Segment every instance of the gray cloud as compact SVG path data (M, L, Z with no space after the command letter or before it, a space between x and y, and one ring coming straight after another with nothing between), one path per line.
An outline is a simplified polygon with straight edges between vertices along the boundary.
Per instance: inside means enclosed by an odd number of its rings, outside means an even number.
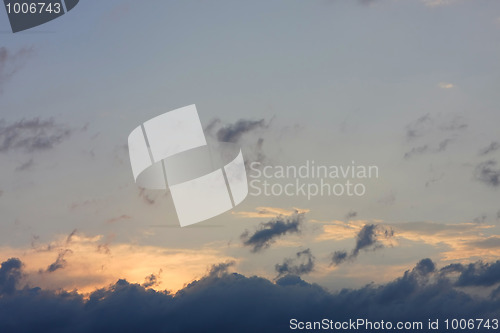
M72 130L62 125L56 124L53 119L43 120L36 118L33 119L23 120L9 124L4 120L0 120L0 153L5 153L17 150L31 153L32 152L51 149L55 146L61 143L71 135Z
M404 158L408 159L414 156L430 153L440 153L446 151L449 145L458 134L461 131L467 128L467 125L462 118L457 116L450 117L438 116L438 117L427 114L406 125L406 138L408 142L415 141L426 136L428 142L413 147L404 154Z
M332 255L331 262L332 260L332 264L337 265L338 265L348 260L349 256L347 252L345 251L335 251Z
M31 169L34 165L34 160L35 159L31 158L17 167L16 166L16 171L20 172L25 171Z
M472 273L473 279L465 285L475 285L490 296L484 297L468 294L456 287L469 275L466 268L457 278L453 278L452 270L438 270L432 260L424 259L392 281L381 285L370 284L357 289L346 289L332 293L315 284L308 283L297 276L288 275L274 282L257 276L247 277L243 275L216 269L217 274L211 274L190 283L175 294L164 291L156 291L121 279L109 287L96 290L86 297L75 292L50 291L26 286L17 288L21 284L22 264L18 259L11 259L1 264L0 277L0 331L21 333L39 331L80 333L123 332L290 332L289 323L291 318L312 321L320 321L324 318L331 318L337 321L345 321L354 318L365 318L372 321L423 321L424 327L419 332L430 333L426 325L429 318L442 320L448 318L497 318L500 311L500 301L498 289L490 293L485 287L498 280L498 274L493 272L500 263L480 264ZM2 278L5 274L10 275L6 294ZM479 333L492 331L478 328ZM366 328L358 332L370 332Z
M422 146L414 147L409 151L404 154L404 158L407 159L408 159L415 155L420 155L425 153L429 151L429 147L428 145L424 145Z
M22 263L19 259L15 258L11 258L1 264L0 269L0 295L9 295L15 293L16 287L22 276L21 267L22 269Z
M229 124L218 129L216 133L216 137L219 141L224 142L231 142L235 143L239 141L242 136L247 133L259 128L263 128L267 127L264 119L256 120L249 120L241 119L233 124Z
M394 236L394 231L390 228L383 228L382 226L373 224L366 224L358 233L356 237L356 243L353 249L349 255L346 251L337 251L332 254L331 259L331 263L334 265L338 265L348 260L352 260L356 258L361 250L376 250L382 248L383 246L379 241L380 237L386 238L390 238Z
M500 143L496 142L492 142L490 145L480 150L479 155L483 155L483 156L491 153L496 151L500 149Z
M485 214L481 214L483 215L478 216L473 219L473 222L477 224L481 224L485 222L487 219L487 215Z
M313 271L315 264L315 258L312 254L309 248L302 251L297 252L295 258L286 258L282 264L276 264L275 269L279 277L290 274L299 276L303 274L307 274Z
M145 282L141 285L145 288L149 288L154 287L159 285L160 281L160 276L162 272L162 270L161 268L158 274L151 274L145 278Z
M5 47L0 47L0 93L3 93L3 88L6 83L11 80L14 75L25 65L27 59L33 52L32 48L22 48L18 51L13 53Z
M345 221L346 219L347 221L353 219L351 218L355 218L358 214L356 211L352 211L352 210L348 212L345 217Z
M500 169L496 168L497 164L496 160L489 160L481 163L476 166L474 175L475 179L487 185L494 187L498 187L500 184Z
M286 234L298 233L300 232L299 228L304 218L304 213L297 213L297 212L289 216L283 216L281 215L270 221L265 223L261 223L256 231L251 236L247 230L240 236L243 241L243 245L251 247L251 252L258 252L269 247L277 238Z
M65 268L67 264L67 262L64 257L65 257L66 254L71 253L72 253L72 251L68 249L64 249L66 250L61 251L58 255L55 262L54 262L48 266L46 272L51 273L57 271L57 270Z
M422 116L416 120L406 126L406 136L408 140L410 140L421 137L426 133L429 132L431 127L433 126L434 122L430 115L431 114L424 114L426 115Z

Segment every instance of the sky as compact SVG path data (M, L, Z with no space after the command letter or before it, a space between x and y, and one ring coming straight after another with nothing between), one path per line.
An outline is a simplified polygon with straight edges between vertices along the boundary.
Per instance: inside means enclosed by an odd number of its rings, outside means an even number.
M176 332L199 330L198 322L187 322L181 313L202 312L209 331L288 331L288 320L296 315L307 321L335 315L341 320L357 314L370 318L417 319L480 316L497 318L500 313L500 201L499 62L500 2L477 0L388 0L158 1L154 2L82 0L72 11L39 27L12 34L5 10L0 10L0 314L0 328L29 332L46 317L47 331L109 331L118 324L131 331L147 328ZM309 164L329 167L376 166L376 177L349 180L364 185L364 195L252 195L232 210L196 225L180 228L170 191L142 189L133 180L126 139L133 129L157 115L195 103L208 140L234 143L241 147L247 166L248 180L267 181L280 187L297 181L292 177L279 178L272 170ZM47 310L22 323L22 308ZM235 314L233 322L216 320L220 310ZM122 322L121 310L130 312L130 323ZM321 180L311 177L299 181L316 184ZM199 306L205 302L217 304L210 309ZM254 318L247 316L251 308L258 308ZM343 177L326 182L346 183Z

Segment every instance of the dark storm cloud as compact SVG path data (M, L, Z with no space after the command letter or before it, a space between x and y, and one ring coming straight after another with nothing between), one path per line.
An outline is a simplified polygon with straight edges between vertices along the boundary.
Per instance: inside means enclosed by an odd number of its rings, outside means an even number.
M239 141L242 136L247 133L259 128L264 128L267 126L264 119L256 120L251 120L240 119L236 123L227 125L222 127L216 132L216 136L219 141L224 142L231 142L235 143Z
M315 263L315 257L311 254L310 248L302 251L297 252L295 258L286 258L282 264L276 264L275 269L279 277L290 274L299 276L303 274L307 274L313 271Z
M474 296L456 288L454 280L440 273L430 259L423 259L412 269L405 272L401 277L382 285L371 284L357 289L344 289L334 294L315 284L308 283L297 276L288 275L274 282L263 278L219 271L192 282L175 294L150 289L121 280L110 286L93 292L86 298L75 292L55 292L26 287L10 289L10 295L2 292L0 296L0 332L69 332L73 333L92 332L218 332L290 332L289 323L292 318L310 321L319 321L327 317L341 322L354 318L365 318L372 321L423 321L424 327L418 332L431 332L426 325L428 319L463 318L498 318L500 311L499 292L494 290L489 297ZM14 264L8 272L16 271L10 286L19 285L22 265L16 258L2 264L2 268ZM477 270L477 276L490 274ZM485 329L479 329L474 332L492 332ZM361 328L358 332L370 332Z
M356 237L356 244L350 254L345 251L337 251L332 254L331 259L331 263L334 265L338 265L348 260L352 260L356 258L361 250L375 250L379 249L383 247L382 243L378 242L380 237L386 238L390 238L394 236L394 231L389 228L385 228L379 225L371 224L366 224L358 233Z
M0 47L0 95L3 91L3 87L25 64L27 59L34 51L30 48L23 48L16 52L11 52L5 47Z
M251 247L251 252L258 252L269 247L277 238L286 234L298 233L300 232L299 228L304 218L304 213L295 213L289 216L285 216L281 215L270 221L265 223L261 223L256 231L250 235L249 231L245 231L241 236L244 245Z
M477 165L475 169L474 176L476 180L493 187L498 187L500 184L500 169L496 167L498 163L494 160L487 160L489 161L482 162Z
M461 286L491 286L500 283L500 261L496 261L495 263L484 263L480 262L463 265L463 270L462 268L461 274L456 283L456 285Z
M490 145L480 150L479 155L483 155L483 156L491 153L496 151L500 149L500 143L496 142L492 142Z
M72 130L62 125L55 123L53 119L43 120L38 117L33 119L24 119L13 123L7 124L5 120L0 120L0 153L4 153L17 150L28 152L33 152L51 149L55 146L61 143L71 135Z
M22 276L21 267L22 269L22 263L19 259L15 258L11 258L1 264L0 269L0 295L8 295L12 294L16 291L16 287Z

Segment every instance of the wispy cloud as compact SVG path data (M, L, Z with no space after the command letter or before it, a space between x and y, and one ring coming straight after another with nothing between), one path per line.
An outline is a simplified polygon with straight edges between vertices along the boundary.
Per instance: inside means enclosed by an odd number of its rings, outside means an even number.
M233 212L233 214L241 217L248 218L272 218L276 217L280 215L286 215L284 216L291 215L295 213L301 214L309 212L309 209L292 208L294 209L286 209L275 207L268 207L262 206L256 208L256 211L247 211Z
M455 87L454 84L445 82L440 82L438 86L440 87L438 88L445 89L451 89Z
M14 75L24 66L29 56L33 54L33 48L22 48L16 52L12 52L5 47L0 47L0 95L3 91L3 88L6 83L11 80Z
M52 149L57 145L60 144L72 134L72 130L66 126L57 123L52 119L46 119L35 118L31 119L25 119L12 123L8 123L4 120L0 120L0 153L6 153L12 151L23 151L28 153Z

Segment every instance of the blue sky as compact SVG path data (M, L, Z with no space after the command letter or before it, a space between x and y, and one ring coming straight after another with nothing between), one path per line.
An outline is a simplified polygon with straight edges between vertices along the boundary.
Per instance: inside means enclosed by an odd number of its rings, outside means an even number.
M302 279L334 291L345 287L359 288L368 283L389 283L427 257L440 267L454 263L493 262L500 256L498 178L500 173L499 120L500 3L493 1L452 0L294 1L158 1L154 2L82 0L71 12L42 26L12 35L4 10L0 10L0 47L7 56L0 60L0 201L0 259L19 257L25 265L23 283L52 290L60 288L87 293L122 279L141 284L151 274L160 276L155 290L176 290L203 276L211 265L232 260L231 269L246 276L257 275L275 282L277 264L296 264L307 258L296 254L309 248L314 258L314 269L301 275ZM237 141L249 161L261 152L265 165L300 165L308 160L327 165L378 165L380 177L369 181L365 197L248 197L238 208L191 228L180 228L169 193L141 190L134 184L126 148L128 134L138 125L162 113L195 103L204 127L219 118L215 132L243 120L264 122L244 132ZM277 234L262 251L252 252L246 237L278 223L298 223L300 230ZM8 143L8 132L34 139L41 137L52 142L42 148ZM331 265L334 251L357 254L339 265ZM62 268L40 274L59 259Z

